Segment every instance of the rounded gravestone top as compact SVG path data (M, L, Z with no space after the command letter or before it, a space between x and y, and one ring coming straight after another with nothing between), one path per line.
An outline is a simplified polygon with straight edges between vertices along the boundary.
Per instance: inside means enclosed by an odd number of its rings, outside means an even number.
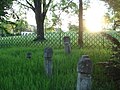
M66 42L70 42L70 37L69 36L65 36L64 38L63 36L63 41Z
M87 55L82 55L82 58L89 58L89 56Z
M53 53L53 52L52 48L48 47L47 46L44 50L44 57L52 57Z
M79 61L78 64L77 70L79 73L83 73L83 74L91 74L92 73L92 61L90 60L90 58L85 58L86 56L83 55ZM87 57L88 57L88 56Z

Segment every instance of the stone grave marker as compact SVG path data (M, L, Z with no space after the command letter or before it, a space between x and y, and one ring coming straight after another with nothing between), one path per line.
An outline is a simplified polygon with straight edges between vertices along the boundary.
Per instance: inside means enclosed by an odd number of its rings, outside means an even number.
M30 53L29 51L26 55L26 58L31 59L32 55L31 51Z
M70 37L69 36L65 36L63 39L64 47L65 53L69 54L70 52L71 54L71 48L70 41Z
M51 76L52 74L52 60L53 52L52 48L48 47L47 46L44 50L44 63L45 71L48 76Z
M77 70L78 74L77 83L77 89L75 90L91 90L91 86L92 82L91 81L92 67L92 62L89 57L88 55L83 55L79 61L78 63Z

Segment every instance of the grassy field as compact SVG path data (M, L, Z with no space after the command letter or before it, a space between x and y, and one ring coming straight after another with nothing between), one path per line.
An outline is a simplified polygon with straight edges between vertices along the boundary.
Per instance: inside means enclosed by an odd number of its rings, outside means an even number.
M77 64L80 57L84 54L88 54L90 57L93 63L92 86L92 90L116 90L115 85L111 79L106 76L105 71L105 69L97 64L98 62L105 61L109 60L111 53L110 49L112 45L108 40L100 34L98 33L84 33L83 41L85 47L80 49L77 44L78 36L79 35L74 32L70 32L72 33L46 33L45 36L46 40L42 42L35 42L33 41L36 36L35 35L31 36L32 35L24 36L18 36L0 37L0 90L76 90L77 80ZM54 54L52 59L53 61L53 73L52 77L49 77L45 75L44 66L44 57L43 53L45 46L49 46L53 47ZM72 49L72 53L70 55L66 55L64 52L63 47L63 43L62 38L65 36L70 36L71 40ZM115 37L120 40L119 34L115 32L110 32L108 33L114 36L112 37ZM29 52L33 53L32 54L32 58L31 59L27 59L25 54Z
M54 52L52 60L53 60L53 73L52 77L49 77L45 75L44 68L44 59L43 55L44 47L34 48L14 48L8 48L0 49L0 90L76 90L77 74L77 69L76 71L77 65L77 63L82 54L88 54L90 57L93 63L92 85L92 90L116 90L113 81L108 78L105 74L105 69L96 64L101 61L107 61L110 56L110 50L101 49L97 50L99 49L72 49L72 53L69 55L67 55L65 54L63 49L55 49L53 50ZM32 53L32 57L31 59L27 59L26 56L27 51Z

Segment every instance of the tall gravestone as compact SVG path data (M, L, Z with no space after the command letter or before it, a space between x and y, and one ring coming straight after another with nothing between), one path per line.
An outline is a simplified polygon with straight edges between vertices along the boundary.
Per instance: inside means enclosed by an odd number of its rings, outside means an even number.
M88 55L82 55L82 56L78 63L77 68L78 75L77 82L77 89L75 90L91 90L91 84L92 84L91 80L92 66L92 62L89 57Z
M48 76L51 76L52 74L52 60L53 52L52 48L48 47L44 49L44 63L45 71Z
M63 39L64 46L65 52L66 53L68 54L71 53L71 48L70 41L70 37L69 36L65 36Z

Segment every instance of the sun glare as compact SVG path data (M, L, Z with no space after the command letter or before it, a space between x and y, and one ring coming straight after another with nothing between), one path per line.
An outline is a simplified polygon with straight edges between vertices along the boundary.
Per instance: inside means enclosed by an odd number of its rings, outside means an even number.
M99 8L95 7L92 7L88 9L86 13L85 22L87 29L91 32L98 32L102 31L102 29L103 23L102 23L104 15L103 14L103 10Z

